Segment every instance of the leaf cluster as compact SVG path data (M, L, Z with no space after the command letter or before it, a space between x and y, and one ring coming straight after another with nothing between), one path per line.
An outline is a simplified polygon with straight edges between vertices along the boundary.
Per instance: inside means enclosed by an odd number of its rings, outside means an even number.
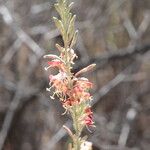
M60 17L60 19L56 18L58 17L53 17L55 23L57 28L58 28L62 36L64 43L64 45L65 49L70 48L72 48L76 42L77 38L77 34L78 32L79 31L75 30L75 23L76 15L73 15L70 11L72 7L73 3L72 1L70 4L69 0L59 0L57 1L59 2L54 5Z

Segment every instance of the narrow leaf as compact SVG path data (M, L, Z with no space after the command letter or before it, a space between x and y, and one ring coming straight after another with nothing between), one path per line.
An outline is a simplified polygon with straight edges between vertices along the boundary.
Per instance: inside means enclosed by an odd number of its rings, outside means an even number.
M78 72L74 75L77 76L88 71L91 71L96 65L97 64L92 64L82 69Z
M53 19L57 28L58 28L63 36L64 32L64 27L62 22L60 21L62 20L57 19L59 18L53 17Z
M73 37L75 30L75 26L74 28L75 24L74 26L75 22L76 16L75 14L70 21L67 33L69 36L69 40L70 42Z
M58 13L61 13L61 10L59 4L58 3L54 5L54 6Z
M74 35L72 40L71 43L70 47L72 48L75 44L77 40L78 30L77 30Z
M60 52L63 51L64 48L62 47L58 44L55 45L56 47Z

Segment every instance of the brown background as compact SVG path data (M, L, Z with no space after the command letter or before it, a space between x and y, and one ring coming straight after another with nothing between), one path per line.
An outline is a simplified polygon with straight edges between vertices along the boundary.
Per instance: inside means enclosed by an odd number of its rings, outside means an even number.
M90 133L85 129L84 134L86 133L89 137L89 141L93 142L94 150L150 150L150 50L150 0L76 0L74 5L73 12L77 14L76 26L79 30L78 41L76 45L75 50L79 57L74 68L74 72L91 63L95 62L98 65L94 71L85 75L94 83L94 87L91 91L94 96L93 105L94 117L96 128ZM48 75L52 72L46 73L43 69L46 63L42 56L48 53L58 54L54 46L56 42L62 43L61 37L56 29L52 20L52 16L58 16L53 7L55 0L1 0L0 3L0 150L64 150L68 148L66 146L69 141L69 137L61 127L64 124L71 125L69 116L62 116L63 110L58 101L54 101L49 98L50 93L44 91L48 85Z

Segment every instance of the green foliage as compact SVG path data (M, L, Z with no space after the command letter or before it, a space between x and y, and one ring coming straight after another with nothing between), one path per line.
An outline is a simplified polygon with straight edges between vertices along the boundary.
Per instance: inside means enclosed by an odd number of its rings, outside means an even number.
M79 32L75 29L75 25L76 15L73 15L70 11L72 7L73 3L74 2L70 3L69 0L59 0L58 3L57 3L54 5L60 17L60 19L59 19L55 17L53 17L55 23L57 28L58 28L62 36L64 43L64 45L65 49L70 48L72 48L76 42L77 38L77 33Z

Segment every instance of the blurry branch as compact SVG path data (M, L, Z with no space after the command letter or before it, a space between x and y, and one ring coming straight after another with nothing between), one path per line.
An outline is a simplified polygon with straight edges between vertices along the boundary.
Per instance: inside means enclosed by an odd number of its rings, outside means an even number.
M141 81L146 79L147 77L145 72L138 72L140 73L131 74L133 75L128 74L128 76L126 73L126 77L124 81L127 82L131 82L136 81L134 82L139 81Z
M135 91L137 92L131 95L124 101L128 102L124 104L128 104L129 103L131 105L129 109L127 111L125 121L122 126L121 132L119 137L118 144L119 145L104 145L101 143L99 143L99 142L96 138L93 140L95 145L101 149L108 150L140 150L137 148L129 148L126 146L128 138L129 138L129 135L132 128L132 124L138 114L138 113L141 108L139 104L139 99L144 95L150 91L149 85L147 82L147 85L146 83L144 87L143 85L143 89L139 91ZM125 105L124 107L126 107Z
M126 29L128 33L130 38L133 39L137 39L138 35L136 30L133 24L127 15L127 14L125 11L122 16L124 20L123 24Z
M3 78L0 79L2 79L0 84L4 86L8 89L11 90L15 91L15 95L10 104L5 116L2 127L0 133L0 150L2 150L7 137L9 131L11 127L12 122L16 112L21 104L23 103L22 98L29 97L38 93L39 89L33 89L25 86L23 82L19 82L17 86L17 87L12 83L8 81L3 81ZM10 48L5 55L2 61L4 63L8 63L9 61L13 56L16 51L17 50L12 51L12 49L20 48L18 47L23 43L24 43L36 54L35 57L33 55L29 56L32 57L32 62L37 60L38 59L44 54L44 50L41 48L39 46L36 42L34 42L32 38L21 29L14 21L12 15L7 8L3 5L1 6L0 7L0 13L2 14L4 22L15 32L18 37L18 38ZM33 63L30 67L30 69L32 65L31 73L33 70L33 68L35 68L37 64L35 62L33 67ZM28 100L28 98L25 99Z
M132 47L118 50L113 52L109 52L108 54L108 52L94 58L89 59L89 61L84 64L78 63L76 67L75 65L75 71L78 70L79 70L84 67L87 66L92 63L96 63L97 65L97 69L99 69L99 66L100 68L102 61L105 65L108 62L116 60L121 60L126 58L130 58L130 57L138 55L136 54L141 54L145 53L150 50L150 44L148 43L149 44L144 44L140 46L136 47Z
M49 28L45 25L37 25L39 26L35 26L29 29L29 32L31 35L44 34L48 32L49 32Z
M148 93L150 92L150 88L148 84L147 84L144 86L143 87L141 91L137 91L137 92L128 97L126 101L130 103L131 105L131 106L128 110L126 114L126 118L121 130L120 137L119 135L118 145L122 147L125 147L127 143L128 138L132 127L131 126L132 123L135 119L138 114L140 107L139 102L138 102L140 98L144 95L146 94L144 93Z
M44 38L49 40L54 38L60 35L59 31L56 29L53 30L49 32L47 32L44 34Z
M110 89L111 90L122 82L126 79L126 75L124 75L128 72L129 74L130 69L131 71L135 64L135 62L133 63L128 66L122 71L117 75L116 75L114 79L113 79L108 83L104 86L98 91L96 93L94 96L94 100L92 104L93 105L97 104L100 100L101 98L105 96L109 91L110 93Z
M52 9L53 3L55 1L52 0L50 1L39 4L36 4L31 7L30 13L34 15L38 15L37 14L47 10L50 11L51 7Z
M104 96L112 89L122 82L125 81L127 80L125 79L129 79L131 76L133 77L134 75L128 76L132 70L137 64L142 62L145 58L146 56L150 55L150 53L149 52L145 53L142 57L137 57L133 63L129 65L122 71L117 75L116 75L114 79L112 79L109 83L104 86L98 91L96 93L94 96L94 98L93 105L94 105Z
M17 39L13 44L8 50L5 55L2 59L2 63L6 64L11 60L13 56L17 51L21 45L22 43L20 39Z
M96 24L95 28L97 28L101 26L107 24L105 23L109 20L109 16L114 12L118 10L127 0L116 0L115 2L113 1L108 1L111 3L107 6L109 7L104 11L106 12L102 13L101 17L100 15L98 19L96 19L95 24Z
M8 133L13 119L16 109L17 109L20 102L20 100L22 93L21 88L18 87L18 88L12 101L9 106L9 108L6 114L2 127L0 133L0 150L2 150L6 139Z
M53 135L51 139L42 149L43 150L53 150L55 145L65 136L67 135L67 133L64 129L63 127L61 128L60 129L55 135L54 133L54 137ZM72 126L71 121L67 121L64 125L68 127L69 128L71 128L71 124Z
M145 12L144 17L140 25L139 24L139 28L136 30L132 22L129 18L126 12L120 14L122 14L122 19L123 17L124 22L123 24L127 31L129 35L129 38L130 36L132 42L129 43L135 42L140 39L145 32L149 25L150 21L149 12Z
M4 79L4 77L0 75L0 87L4 87L9 90L15 92L17 87L16 88L16 84L14 84L14 83Z
M150 24L150 14L149 16L150 12L150 11L146 11L148 12L145 12L143 20L139 26L137 33L140 38L142 37L143 33L145 33L146 30Z
M0 13L2 14L4 22L15 32L19 39L27 45L37 56L37 57L41 57L44 53L44 50L41 48L39 46L29 35L25 32L14 22L13 17L11 13L6 6L2 5L0 7Z
M103 145L103 143L101 143L96 139L98 138L95 138L91 141L94 141L95 146L100 147L98 148L103 149L110 150L108 149L121 150L119 149L124 150L128 150L132 149L139 150L136 148L129 148L126 146L128 138L129 138L130 130L131 132L133 122L135 121L136 117L137 116L139 111L141 108L138 102L139 102L139 99L143 96L150 91L149 84L148 84L144 86L142 90L138 91L135 91L137 92L131 95L125 100L126 102L124 107L126 107L126 104L130 104L131 105L129 109L127 111L125 119L125 123L124 121L122 127L118 142L118 145L114 146L116 145ZM96 120L98 120L99 116L98 117L97 115ZM105 121L103 120L103 118L101 122ZM107 132L106 130L105 133Z
M0 150L2 150L6 139L8 133L11 125L11 121L12 122L15 111L18 107L20 99L20 91L17 91L10 105L9 104L9 109L6 114L3 125L2 124L2 128L0 132Z
M94 96L94 100L92 104L93 105L97 104L101 98L105 96L109 91L110 93L110 90L117 86L119 84L123 81L124 81L125 77L125 76L122 72L119 74L112 80L107 84L104 86L98 91L96 93Z
M130 131L130 124L135 118L137 114L137 112L135 108L130 108L127 113L126 116L126 120L127 120L123 125L122 130L121 128L121 133L118 141L118 145L122 147L125 147L127 142Z
M149 51L150 47L150 45L149 43L143 44L139 44L137 40L139 40L145 32L149 25L149 12L145 12L143 20L140 25L138 29L136 30L132 22L129 18L125 12L123 13L119 13L122 14L122 18L124 19L124 25L131 39L131 40L128 47L126 48L121 49L107 53L105 53L90 59L86 59L88 60L84 61L84 64L80 63L77 63L74 70L75 72L88 65L92 63L96 63L97 65L97 69L99 69L103 66L110 61L119 60L121 60L127 58L131 58L132 56L136 56L137 54L141 54L146 52ZM104 24L108 18L109 15L114 11L122 6L126 0L121 1L119 0L115 2L118 5L113 5L109 4L110 8L107 9L105 15L100 17L100 19L97 19L98 25ZM96 27L95 25L94 27Z
M30 11L31 13L36 15L37 14L47 10L49 11L52 5L51 6L50 2L44 2L46 3L37 4L32 6Z
M94 96L94 100L92 104L94 105L97 104L98 101L104 96L112 89L118 85L122 82L136 81L143 80L146 78L145 74L139 74L129 75L125 73L132 69L133 68L135 64L136 63L134 63L130 65L124 70L116 76L115 77L114 79L109 82L109 83L104 86L98 91L96 93Z
M101 146L104 144L101 144L97 145L98 141L94 143L96 144L95 145L101 149L101 148L103 149L107 149L112 150L111 147L112 146L115 150L119 149L118 150L128 149L126 145L127 141L129 137L130 131L132 127L132 124L138 114L138 113L141 108L138 102L138 101L141 97L147 93L149 93L150 92L150 88L148 83L144 86L143 86L142 90L138 91L135 91L137 92L131 95L125 100L124 101L126 102L124 107L126 107L127 104L130 104L131 105L129 109L127 111L126 115L125 122L123 122L121 131L118 142L118 147L117 145L115 146L109 145L108 148L104 146L105 147ZM97 115L95 115L95 120L99 122L100 122L100 123L105 121L104 118L101 118L101 120L99 120L99 116ZM91 141L95 141L97 139L95 138ZM108 131L104 131L105 134ZM103 123L106 124L106 123L107 122ZM111 135L108 136L111 137ZM113 139L115 138L113 137L112 137ZM103 130L102 128L101 130ZM108 84L109 86L109 83Z
M14 96L12 100L6 113L0 133L0 150L2 150L7 137L9 131L14 117L17 110L22 103L23 101L21 99L26 97L26 101L27 99L28 101L29 97L38 93L39 91L38 89L34 89L27 87L25 87L23 82L19 82L16 88L16 91ZM28 96L28 99L27 98Z

